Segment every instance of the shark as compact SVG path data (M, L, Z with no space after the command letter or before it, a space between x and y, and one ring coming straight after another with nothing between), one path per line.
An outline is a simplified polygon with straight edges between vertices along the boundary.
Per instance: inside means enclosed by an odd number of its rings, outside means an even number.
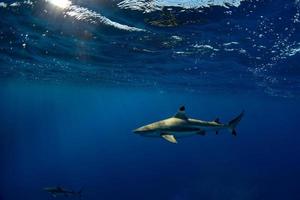
M174 143L178 143L176 138L181 138L196 135L206 136L207 132L214 132L219 135L219 131L226 129L230 131L233 136L237 136L236 128L239 123L244 115L244 110L237 116L233 119L227 123L221 123L218 117L212 121L207 121L196 119L190 118L186 115L185 110L185 106L181 106L175 115L169 118L159 121L137 128L133 132L139 135L146 137L155 137L162 138L169 142Z
M57 187L49 187L43 188L43 190L51 194L54 198L58 196L63 196L67 197L72 196L78 196L81 200L82 194L82 188L81 190L77 192L72 190L69 190L59 186L55 186Z

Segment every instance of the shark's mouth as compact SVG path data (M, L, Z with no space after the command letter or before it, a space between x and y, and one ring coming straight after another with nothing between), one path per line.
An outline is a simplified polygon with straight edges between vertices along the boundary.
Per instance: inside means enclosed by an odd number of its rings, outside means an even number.
M160 137L161 136L161 132L146 132L138 135L141 135L139 136L148 137Z

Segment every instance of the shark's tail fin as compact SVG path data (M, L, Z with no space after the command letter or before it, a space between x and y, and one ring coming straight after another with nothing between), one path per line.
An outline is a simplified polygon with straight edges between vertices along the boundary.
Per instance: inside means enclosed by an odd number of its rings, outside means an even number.
M242 111L237 117L231 120L228 124L228 126L232 134L232 135L236 136L237 135L236 128L236 127L241 120L244 115L244 111Z
M83 186L77 193L80 200L82 199L82 196Z

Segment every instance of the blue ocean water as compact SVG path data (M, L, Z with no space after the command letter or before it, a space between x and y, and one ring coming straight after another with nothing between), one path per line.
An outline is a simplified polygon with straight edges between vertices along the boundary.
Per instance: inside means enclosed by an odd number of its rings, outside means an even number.
M300 2L296 0L174 0L39 0L21 1L0 1L0 200L12 200L27 199L38 200L55 198L43 191L44 187L60 186L77 191L83 188L82 199L109 199L218 200L283 199L300 200L299 186L300 172L300 138L298 126L300 113L299 103L300 85L299 55L300 51ZM137 127L175 115L180 105L185 105L187 116L207 120L220 118L221 122L227 122L245 109L245 116L237 127L237 138L225 130L217 135L211 132L206 135L178 139L178 144L172 144L160 138L141 137L131 131ZM61 197L55 199L78 199L78 197Z

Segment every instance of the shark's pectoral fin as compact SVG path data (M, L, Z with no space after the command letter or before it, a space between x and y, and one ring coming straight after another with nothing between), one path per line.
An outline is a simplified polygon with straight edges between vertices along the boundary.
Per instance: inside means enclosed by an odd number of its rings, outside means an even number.
M52 194L52 197L55 198L58 196L56 194Z
M235 136L237 136L237 133L235 129L232 130L232 135Z
M172 143L178 143L175 137L173 136L175 135L166 134L162 134L161 137L168 141Z

